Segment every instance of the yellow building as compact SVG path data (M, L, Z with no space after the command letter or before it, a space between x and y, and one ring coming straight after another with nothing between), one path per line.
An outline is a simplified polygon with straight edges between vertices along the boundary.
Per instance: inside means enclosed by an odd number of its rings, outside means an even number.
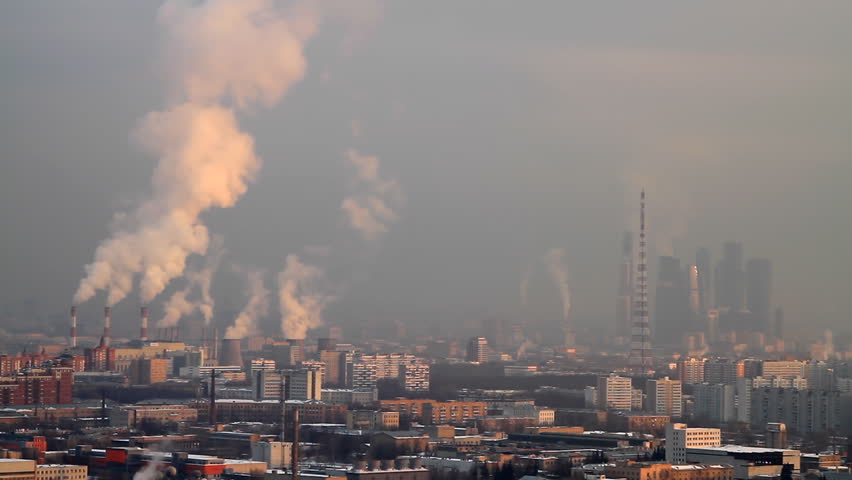
M35 472L35 480L86 480L88 475L88 467L84 465L52 464L46 464L44 465L37 465Z
M33 460L16 459L0 458L0 480L35 480L35 461Z

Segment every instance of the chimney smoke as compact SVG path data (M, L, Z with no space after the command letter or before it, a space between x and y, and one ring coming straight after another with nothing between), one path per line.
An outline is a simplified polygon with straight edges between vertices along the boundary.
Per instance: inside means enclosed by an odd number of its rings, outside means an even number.
M310 8L284 9L275 2L266 0L193 2L169 0L158 11L159 37L164 39L165 65L172 78L169 99L163 111L151 112L141 120L134 137L143 148L159 159L151 181L151 194L134 210L120 215L108 238L99 245L74 296L74 304L86 301L102 290L108 291L108 303L113 305L125 298L138 280L141 302L148 304L175 279L184 275L188 257L208 253L210 234L202 218L208 210L233 207L255 179L262 161L255 151L253 137L239 129L237 111L250 111L256 106L272 107L305 75L307 64L304 51L307 42L316 32L320 22L319 13Z

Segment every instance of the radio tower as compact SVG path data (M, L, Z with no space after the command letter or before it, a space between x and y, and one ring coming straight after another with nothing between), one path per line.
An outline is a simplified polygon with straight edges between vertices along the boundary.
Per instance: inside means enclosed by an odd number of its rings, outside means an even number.
M643 188L640 198L640 223L639 246L635 298L632 322L631 348L629 360L629 366L632 373L641 374L651 373L653 361L650 339L650 328L648 311L647 288L648 275L647 270L645 223L645 192Z

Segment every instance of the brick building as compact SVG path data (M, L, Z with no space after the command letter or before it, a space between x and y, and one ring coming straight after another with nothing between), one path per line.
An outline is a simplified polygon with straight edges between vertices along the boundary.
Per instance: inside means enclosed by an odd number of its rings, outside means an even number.
M67 404L72 402L73 390L73 370L68 367L54 367L50 368L41 368L25 369L8 376L0 377L0 405L40 405Z

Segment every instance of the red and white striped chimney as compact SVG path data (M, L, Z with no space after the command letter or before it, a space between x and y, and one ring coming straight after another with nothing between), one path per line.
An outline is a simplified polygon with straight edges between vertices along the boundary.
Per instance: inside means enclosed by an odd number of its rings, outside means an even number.
M77 311L76 306L71 306L70 315L70 322L69 343L69 347L74 349L77 345Z
M145 306L141 306L141 315L140 338L141 341L148 341L148 308Z
M104 346L109 346L110 342L111 332L111 307L107 306L104 309L104 320L103 343Z

